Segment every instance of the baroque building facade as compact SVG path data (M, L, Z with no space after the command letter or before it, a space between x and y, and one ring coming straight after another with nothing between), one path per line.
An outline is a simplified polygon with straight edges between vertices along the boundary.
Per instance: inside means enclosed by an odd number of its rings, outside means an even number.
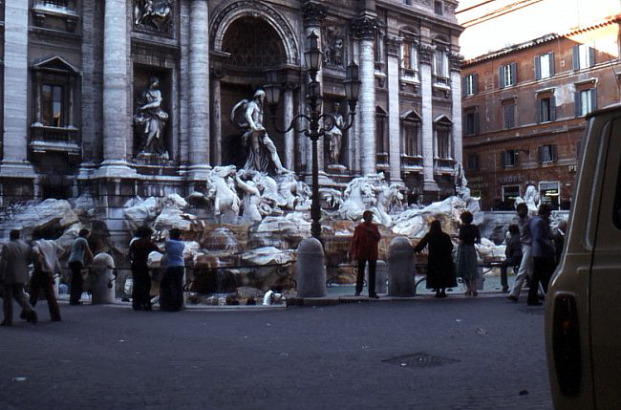
M241 99L250 99L266 82L266 73L276 71L283 90L283 100L274 118L281 129L297 114L304 114L307 76L304 66L305 43L311 31L319 36L323 57L320 79L326 112L340 102L339 114L347 115L342 86L348 64L353 61L359 65L361 89L354 125L343 134L338 159L328 153L329 143L319 143L321 184L341 188L354 177L383 172L387 181L401 184L410 197L426 203L453 194L455 166L461 159L462 118L459 37L462 31L455 18L456 0L366 0L362 1L276 0L0 0L1 98L3 103L0 174L2 206L19 201L92 195L105 220L114 221L116 213L130 197L162 196L174 192L183 195L206 189L205 173L215 165L243 165L242 133L231 121L231 108ZM310 139L294 130L280 135L268 119L264 122L285 168L293 171L302 179L309 178L311 167Z
M530 1L504 1L494 4L477 0L461 3L458 18L465 28L462 42L465 59L462 65L463 86L462 90L464 165L472 195L479 198L482 210L512 210L517 197L535 195L555 209L570 209L576 170L579 165L580 149L589 112L621 101L621 6L617 0L603 0L594 8L591 2L581 0L571 4L558 0ZM501 27L509 32L499 40L480 41L486 33L497 31ZM557 19L544 18L545 25L537 24L537 16L548 16L559 14ZM527 192L529 186L537 189Z

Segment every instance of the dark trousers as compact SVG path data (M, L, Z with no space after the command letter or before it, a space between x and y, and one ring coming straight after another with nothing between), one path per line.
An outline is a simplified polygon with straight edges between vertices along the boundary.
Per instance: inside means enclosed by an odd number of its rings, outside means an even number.
M358 261L358 266L356 286L356 292L359 293L362 291L365 271L365 267L368 261L368 285L369 295L375 295L375 284L377 260L367 260L363 259Z
M82 294L83 288L82 270L83 266L82 262L78 261L69 262L69 267L71 271L71 279L70 300L70 304L78 304L80 300Z
M4 319L3 323L8 326L12 325L13 319L13 298L19 304L28 317L30 315L34 315L34 311L29 302L28 302L24 293L24 284L18 283L20 284L3 284L3 301Z
M133 288L132 291L132 306L134 310L147 309L151 309L151 299L150 295L151 287L151 278L149 274L148 266L132 265Z
M168 311L177 311L183 309L183 279L184 269L183 265L178 267L168 267L160 283L160 309Z
M60 322L61 318L59 306L54 293L54 281L53 276L48 273L39 271L35 271L30 281L30 304L34 307L37 303L40 290L43 290L47 302L51 320Z
M548 285L555 268L555 260L553 256L551 257L533 257L533 274L529 288L528 299L528 303L537 303L538 299L539 283L541 283L544 292L547 293Z
M501 284L503 291L508 290L508 285L507 270L510 266L516 273L519 268L521 261L521 259L514 260L514 259L508 256L503 263L500 268L501 278Z

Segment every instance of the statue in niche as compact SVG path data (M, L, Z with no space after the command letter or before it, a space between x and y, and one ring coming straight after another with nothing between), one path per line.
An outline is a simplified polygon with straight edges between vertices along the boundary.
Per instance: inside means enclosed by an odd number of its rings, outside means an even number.
M263 104L265 97L265 91L260 89L255 92L252 100L242 100L234 105L231 114L231 119L234 124L245 130L242 136L242 145L248 148L248 155L244 167L247 170L254 170L262 172L268 172L273 169L277 175L282 175L289 172L282 164L277 152L275 145L269 136L263 125Z
M325 136L326 136L329 142L330 164L339 164L342 142L342 132L339 127L344 128L344 122L343 117L340 112L340 102L334 102L333 107L333 112L329 114L334 118L326 117L324 122L326 126Z
M143 25L152 27L158 30L165 30L171 22L172 0L135 0L133 14L134 24L139 25Z
M137 112L134 116L134 122L136 126L142 127L141 134L143 139L142 152L152 154L167 155L163 140L165 127L169 117L167 112L163 110L161 106L163 101L162 94L159 88L159 79L156 77L150 77L149 85L143 92L141 98L138 102Z
M323 61L326 66L337 67L343 67L344 59L344 43L345 45L343 28L339 26L331 26L326 28L325 33L325 39L323 42Z

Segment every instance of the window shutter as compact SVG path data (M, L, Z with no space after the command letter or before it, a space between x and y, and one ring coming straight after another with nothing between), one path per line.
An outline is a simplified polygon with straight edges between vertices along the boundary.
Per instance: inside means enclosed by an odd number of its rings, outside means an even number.
M537 98L536 111L537 124L542 122L542 109L543 101L541 98Z
M500 66L502 67L499 67L499 83L501 88L503 88L506 86L504 72L504 66Z
M572 60L573 68L574 70L578 70L580 66L579 57L579 47L578 45L574 45L572 48Z
M551 158L553 162L556 162L558 159L558 154L557 145L551 145Z
M550 74L550 76L553 76L555 73L554 57L554 53L550 51L549 56Z
M589 53L589 59L588 66L590 67L594 65L595 65L595 50L593 47L589 47L588 49Z
M517 83L517 64L514 62L513 61L510 65L511 71L511 83L512 85L516 85Z
M598 109L597 108L597 97L596 88L594 88L590 90L591 106L592 110Z
M540 56L536 56L534 59L535 73L535 78L536 80L540 80L541 78L541 58Z
M473 75L472 73L473 78L472 83L473 90L473 94L478 94L478 75L479 74L475 73Z
M478 110L474 112L473 117L474 122L473 126L474 130L474 134L479 134L479 115Z
M575 111L575 117L579 117L581 114L581 104L580 93L581 92L577 91L575 93L574 91Z
M551 96L550 97L550 121L555 121L556 119L556 107L555 96L553 95Z
M538 147L538 159L539 163L543 163L544 161L544 150L542 146Z

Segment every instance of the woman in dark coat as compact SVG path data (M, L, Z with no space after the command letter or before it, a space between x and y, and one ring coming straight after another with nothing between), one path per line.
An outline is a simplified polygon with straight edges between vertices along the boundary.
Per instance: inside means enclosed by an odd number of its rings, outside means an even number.
M429 231L414 248L415 252L420 252L426 247L428 247L428 270L426 280L426 288L430 289L434 289L436 293L435 297L441 298L446 297L446 288L457 286L453 261L452 256L453 245L450 236L442 231L440 220L435 220L431 222Z

